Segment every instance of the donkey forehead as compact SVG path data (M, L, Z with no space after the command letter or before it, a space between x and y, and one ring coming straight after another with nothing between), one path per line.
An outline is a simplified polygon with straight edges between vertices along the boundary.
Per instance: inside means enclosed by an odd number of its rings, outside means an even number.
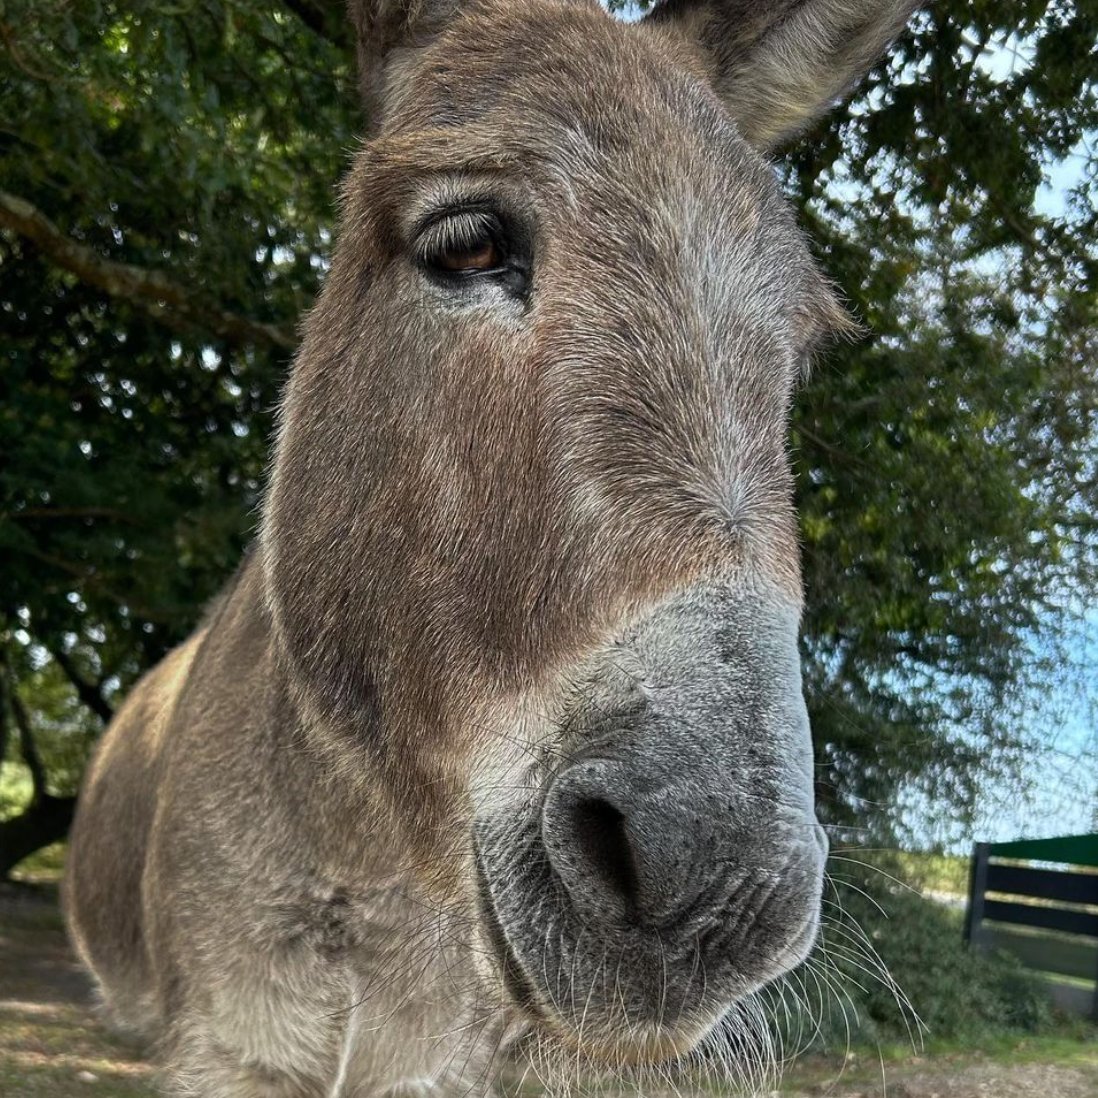
M777 197L776 183L764 160L742 139L694 53L659 27L622 24L593 4L540 0L484 0L460 11L445 30L392 82L385 134L414 141L415 132L465 131L451 151L459 157L471 134L522 169L556 169L568 175L572 188L618 176L634 193L654 190L714 190L714 198L734 196L737 207L771 205ZM437 148L428 153L437 162Z

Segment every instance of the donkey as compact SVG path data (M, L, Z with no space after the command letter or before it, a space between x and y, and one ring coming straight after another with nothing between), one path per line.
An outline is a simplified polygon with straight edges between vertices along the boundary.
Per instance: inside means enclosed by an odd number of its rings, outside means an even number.
M904 26L911 0L671 0L634 25L617 21L589 0L352 0L363 94L373 128L345 180L338 248L286 388L258 543L195 634L141 681L108 731L88 772L72 837L64 900L72 938L115 1020L157 1040L172 1093L216 1098L291 1098L489 1092L501 1053L521 1038L582 1064L669 1064L691 1056L764 987L807 957L817 932L826 840L814 816L812 755L796 645L802 595L786 436L791 397L814 346L850 325L786 206L765 156L841 95Z

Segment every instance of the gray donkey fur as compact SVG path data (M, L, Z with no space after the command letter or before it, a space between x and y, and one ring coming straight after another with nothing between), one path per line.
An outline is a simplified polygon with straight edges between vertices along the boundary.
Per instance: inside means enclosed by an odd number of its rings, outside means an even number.
M172 1093L220 1098L486 1092L501 1052L519 1037L595 1064L668 1063L691 1053L757 992L804 958L816 935L826 841L813 813L812 757L795 647L802 591L785 437L791 397L814 345L850 324L813 262L764 156L855 82L904 24L910 0L673 0L629 26L585 0L365 0L351 5L372 132L345 180L339 246L287 386L259 543L199 629L136 687L101 743L82 791L64 890L69 929L114 1018L158 1041Z

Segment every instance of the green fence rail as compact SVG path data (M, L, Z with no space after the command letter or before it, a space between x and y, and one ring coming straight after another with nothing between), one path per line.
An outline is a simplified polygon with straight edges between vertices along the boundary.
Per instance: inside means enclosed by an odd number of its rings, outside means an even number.
M1098 1018L1098 833L1037 840L976 844L971 861L970 883L964 935L971 948L985 950L1003 949L1046 977L1054 1000L1066 1009Z
M1028 860L1098 868L1098 833L1034 840L1023 840L988 844L991 857L996 858Z

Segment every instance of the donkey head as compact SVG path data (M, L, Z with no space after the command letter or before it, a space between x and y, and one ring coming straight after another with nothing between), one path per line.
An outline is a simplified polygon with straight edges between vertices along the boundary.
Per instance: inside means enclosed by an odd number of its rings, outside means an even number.
M481 974L504 1002L567 1042L598 1055L659 1058L694 1046L726 1009L802 959L815 939L826 841L814 818L811 747L795 647L802 596L786 437L791 396L814 344L848 324L784 203L764 153L810 120L864 71L906 19L909 0L671 0L636 25L620 24L587 0L362 0L354 5L364 93L374 126L346 181L340 244L289 386L264 527L265 567L278 640L312 728L370 804L383 803L425 885L454 904L471 897Z

